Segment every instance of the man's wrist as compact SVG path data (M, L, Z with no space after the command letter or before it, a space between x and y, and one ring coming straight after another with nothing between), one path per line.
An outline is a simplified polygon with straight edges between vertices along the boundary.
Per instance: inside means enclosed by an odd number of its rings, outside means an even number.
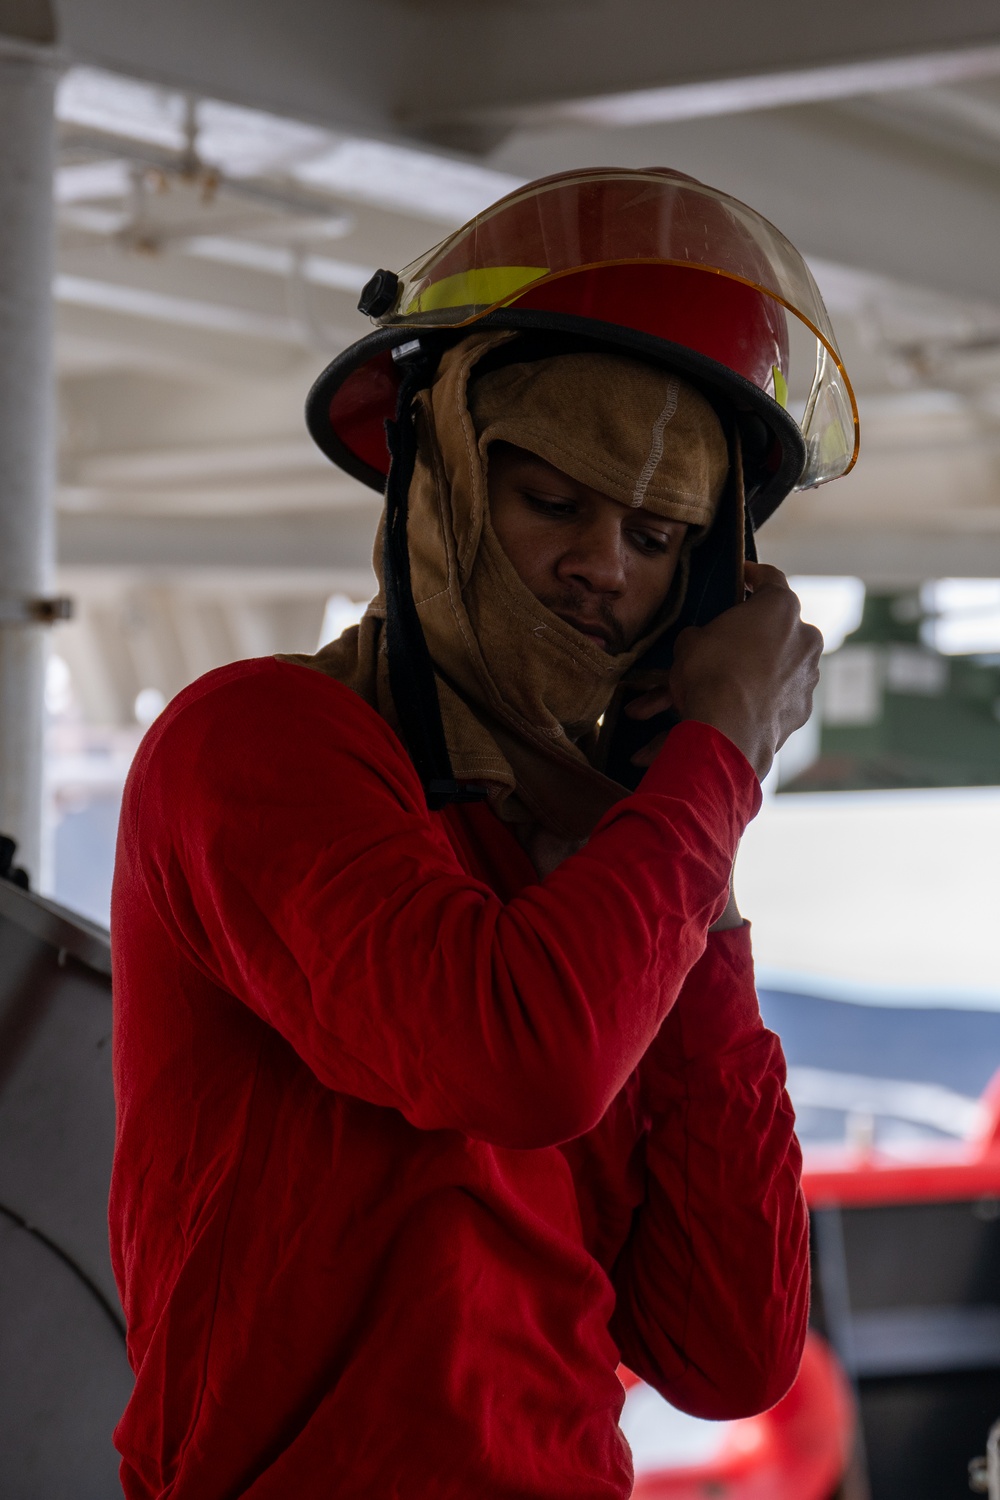
M759 781L763 781L773 762L773 746L768 735L758 727L736 715L713 711L699 711L695 709L684 714L682 718L703 723L723 734L740 752L749 763Z

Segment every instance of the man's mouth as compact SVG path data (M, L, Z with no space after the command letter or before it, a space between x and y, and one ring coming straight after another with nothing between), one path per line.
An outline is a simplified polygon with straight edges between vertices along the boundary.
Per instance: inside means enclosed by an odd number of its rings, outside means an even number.
M612 641L611 633L602 625L598 622L586 620L556 610L557 616L577 631L606 651L611 651Z

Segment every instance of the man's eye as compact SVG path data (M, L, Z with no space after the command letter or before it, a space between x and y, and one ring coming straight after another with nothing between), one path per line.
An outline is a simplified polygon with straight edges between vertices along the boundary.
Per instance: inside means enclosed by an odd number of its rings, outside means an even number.
M641 531L637 531L633 533L633 538L641 550L651 555L665 554L670 548L670 538L662 535Z
M558 500L537 495L525 491L525 498L533 509L540 514L555 517L565 517L575 514L575 507L572 501L566 500Z

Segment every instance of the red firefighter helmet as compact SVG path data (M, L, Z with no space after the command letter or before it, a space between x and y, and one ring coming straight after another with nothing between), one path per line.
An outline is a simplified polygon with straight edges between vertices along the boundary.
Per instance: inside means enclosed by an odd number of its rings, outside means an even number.
M742 432L748 504L754 524L760 524L792 489L814 486L849 472L858 454L857 406L820 293L802 257L773 225L738 200L670 169L597 169L569 172L538 180L505 197L398 274L379 270L366 287L358 307L373 318L377 329L334 360L314 385L307 402L308 428L321 449L344 469L381 491L388 467L384 422L396 412L400 356L417 345L430 357L474 329L503 328L560 340L560 347L600 347L663 363L727 405Z

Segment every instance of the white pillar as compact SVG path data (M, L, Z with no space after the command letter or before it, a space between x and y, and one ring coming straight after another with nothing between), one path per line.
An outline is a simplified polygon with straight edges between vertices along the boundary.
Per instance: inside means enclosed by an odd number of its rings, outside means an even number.
M13 45L8 49L0 42L0 831L18 840L18 861L36 882L40 868L42 743L46 626L31 613L51 590L55 563L52 495L54 464L54 385L52 348L54 97L57 69L42 48Z

